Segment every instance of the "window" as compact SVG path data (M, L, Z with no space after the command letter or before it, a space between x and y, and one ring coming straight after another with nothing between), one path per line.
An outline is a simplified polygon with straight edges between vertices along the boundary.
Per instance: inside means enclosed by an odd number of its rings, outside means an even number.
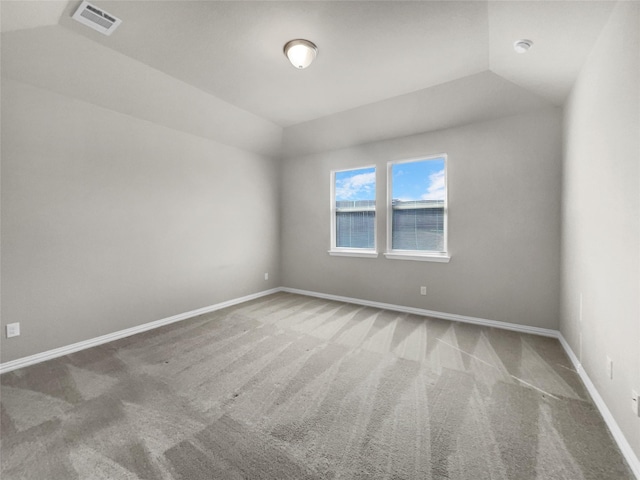
M376 247L376 220L375 207L376 185L376 172L375 167L365 167L365 168L337 171L331 173L331 200L332 204L331 215L331 249L329 253L333 255L354 256L377 256Z
M447 245L447 196L446 163L447 158L445 154L415 159L388 163L388 211L387 258L448 262Z

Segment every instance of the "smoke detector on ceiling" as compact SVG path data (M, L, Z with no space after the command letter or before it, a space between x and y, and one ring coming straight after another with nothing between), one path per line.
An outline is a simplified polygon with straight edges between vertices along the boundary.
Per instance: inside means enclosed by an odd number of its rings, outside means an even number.
M525 53L533 46L533 42L530 40L526 39L522 39L515 42L514 43L514 50L518 53L520 54Z
M85 0L80 5L71 18L105 35L109 36L123 21L106 12L102 9L91 4Z

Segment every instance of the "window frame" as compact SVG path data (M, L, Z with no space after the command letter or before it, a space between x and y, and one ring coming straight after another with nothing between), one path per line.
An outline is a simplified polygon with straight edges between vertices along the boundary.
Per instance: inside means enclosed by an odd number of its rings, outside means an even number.
M336 256L358 257L369 258L378 258L377 244L378 246L377 235L378 212L377 197L374 209L374 233L373 231L374 244L374 248L341 247L337 247L337 232L336 217L337 211L335 193L336 174L338 173L358 170L373 169L375 178L376 198L378 195L378 170L377 165L372 164L351 168L330 170L330 248L328 251L329 255Z
M383 255L388 259L438 262L447 263L451 260L448 248L448 198L449 194L448 183L448 156L445 152L440 154L434 154L387 162L387 230L386 234L387 240L387 248ZM444 171L445 193L443 215L443 233L444 231L443 243L444 251L420 250L405 250L392 248L393 232L393 177L392 172L394 164L395 165L440 159L444 159Z

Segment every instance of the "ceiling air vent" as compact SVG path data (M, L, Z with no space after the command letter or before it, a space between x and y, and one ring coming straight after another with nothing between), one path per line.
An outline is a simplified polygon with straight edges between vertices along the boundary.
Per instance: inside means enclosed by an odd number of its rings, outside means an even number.
M101 9L85 1L83 1L71 18L103 34L108 36L119 26L122 21Z

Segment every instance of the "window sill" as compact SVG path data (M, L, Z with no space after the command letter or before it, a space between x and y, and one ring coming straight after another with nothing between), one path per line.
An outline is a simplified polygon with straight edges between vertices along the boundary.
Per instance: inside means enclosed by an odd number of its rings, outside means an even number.
M329 250L328 253L332 256L356 257L369 258L378 258L378 252L370 250Z
M402 252L404 253L396 252L389 252L383 254L387 259L398 260L422 261L433 262L448 263L450 260L450 256L447 254L429 253L422 253Z

